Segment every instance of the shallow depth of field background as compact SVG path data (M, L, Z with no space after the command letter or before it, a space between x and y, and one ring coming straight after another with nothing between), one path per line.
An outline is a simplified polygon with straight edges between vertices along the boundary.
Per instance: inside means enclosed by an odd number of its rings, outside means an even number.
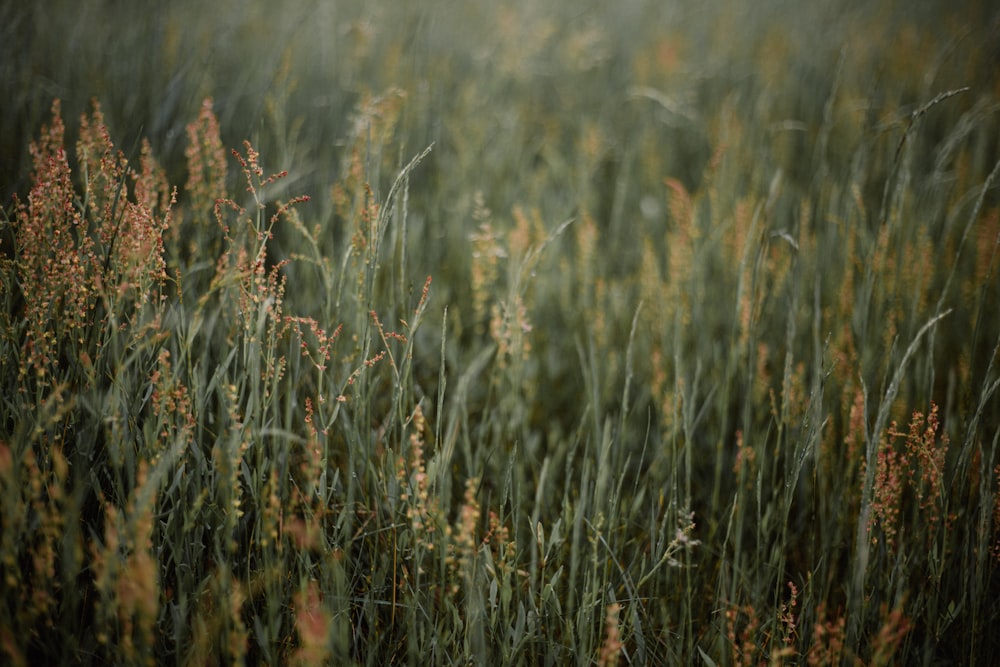
M136 2L46 2L0 5L0 264L3 294L0 429L1 652L10 662L344 664L988 664L998 645L1000 550L1000 288L1000 13L987 2L615 2ZM125 278L108 287L114 237L96 207L66 234L77 257L90 237L99 249L83 314L33 310L28 248L47 244L23 233L41 196L29 147L51 125L58 98L78 209L88 208L80 118L99 105L111 142L137 170L143 137L178 196L158 239L165 268L148 303ZM221 193L195 198L189 140L209 99L228 165ZM250 192L235 149L247 160L249 140L266 174L288 173ZM142 203L136 183L124 176L120 202ZM36 360L40 340L52 345L52 359Z

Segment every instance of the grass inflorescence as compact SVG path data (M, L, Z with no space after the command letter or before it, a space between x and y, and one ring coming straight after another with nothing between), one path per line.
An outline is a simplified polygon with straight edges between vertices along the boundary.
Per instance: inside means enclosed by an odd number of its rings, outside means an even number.
M3 664L552 664L859 665L987 663L998 650L1000 558L1000 291L1000 88L995 67L998 14L985 5L950 15L927 3L839 3L837 11L788 3L624 3L614 11L565 3L301 3L236 12L224 27L186 1L155 11L95 2L72 20L34 7L0 9L9 27L0 79L19 112L4 116L4 213L0 227L0 653ZM72 43L84 56L61 58Z

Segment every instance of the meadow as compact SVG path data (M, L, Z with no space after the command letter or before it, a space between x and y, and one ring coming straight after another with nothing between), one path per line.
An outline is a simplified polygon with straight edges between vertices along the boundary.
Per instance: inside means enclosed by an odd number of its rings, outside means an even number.
M1000 649L1000 66L1000 13L988 3L796 1L422 2L141 2L49 0L0 6L0 461L0 660L3 664L864 665L991 664Z

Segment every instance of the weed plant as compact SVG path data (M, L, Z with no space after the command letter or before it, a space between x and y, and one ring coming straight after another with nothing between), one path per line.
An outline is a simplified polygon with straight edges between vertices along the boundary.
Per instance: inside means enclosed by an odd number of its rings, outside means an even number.
M4 143L4 213L0 230L0 653L5 664L615 664L794 665L988 664L1000 648L1000 367L1000 197L1000 81L996 69L999 15L985 3L951 14L932 3L618 3L613 10L585 3L256 3L220 3L220 20L183 0L156 10L142 3L41 3L3 6Z

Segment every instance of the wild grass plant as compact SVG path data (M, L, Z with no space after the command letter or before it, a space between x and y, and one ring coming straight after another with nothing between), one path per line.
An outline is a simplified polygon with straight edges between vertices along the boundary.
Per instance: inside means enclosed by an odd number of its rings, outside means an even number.
M198 5L181 1L159 11L95 3L70 21L59 2L4 8L9 35L0 78L18 111L2 119L17 141L3 164L6 201L0 239L0 498L0 650L5 664L988 664L998 648L1000 546L1000 318L998 284L1000 137L995 11L985 5L950 15L931 4L841 3L834 9L781 3L625 3L613 10L556 3L286 4L196 21Z

